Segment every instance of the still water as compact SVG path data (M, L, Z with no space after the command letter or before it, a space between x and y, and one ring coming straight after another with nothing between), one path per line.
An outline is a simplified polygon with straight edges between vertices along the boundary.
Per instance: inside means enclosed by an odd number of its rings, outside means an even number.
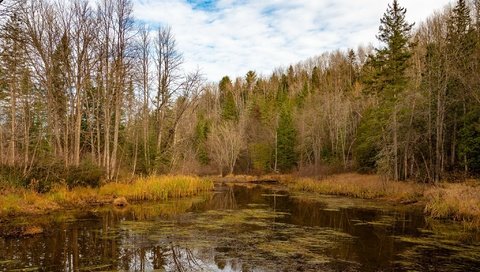
M200 197L159 203L135 204L123 209L105 207L82 211L69 211L50 215L41 219L25 218L0 226L4 228L34 225L42 229L44 233L20 238L13 236L0 238L0 271L219 271L480 271L480 237L456 224L426 219L419 208L390 206L380 202L335 197L291 194L277 186L247 185L218 185L214 192Z

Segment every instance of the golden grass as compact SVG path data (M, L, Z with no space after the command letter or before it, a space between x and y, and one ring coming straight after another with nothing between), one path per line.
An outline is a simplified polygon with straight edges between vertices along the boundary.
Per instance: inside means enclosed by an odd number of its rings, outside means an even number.
M122 196L129 200L137 201L142 200L166 200L170 198L177 198L197 195L202 192L213 190L213 182L209 180L205 180L194 176L150 176L152 177L141 178L130 184L120 183L109 183L99 189L99 195L116 196Z
M30 214L34 214L46 212L58 209L59 208L58 204L46 198L42 195L28 190L23 189L10 192L8 195L0 195L0 215L11 215L16 214L21 211L23 213Z
M28 190L22 189L11 190L7 193L0 195L0 215L25 214L39 214L49 212L58 209L62 207L66 208L111 203L115 197L124 197L130 201L138 201L151 200L156 201L197 195L202 192L213 190L213 182L210 180L192 176L151 176L144 178L140 178L130 183L109 183L99 188L89 188L81 187L70 190L65 186L58 186L48 193L44 194L39 194Z
M325 179L319 180L308 178L293 179L289 178L281 180L290 188L295 191L299 191L312 192L321 194L336 195L368 199L376 199L381 198L401 202L407 202L419 200L423 195L426 186L417 183L409 182L398 182L384 181L380 176L374 175L346 174L342 174L329 177Z
M228 177L233 181L277 180L286 185L290 190L368 199L384 199L401 203L407 203L419 201L425 204L425 214L433 218L442 219L450 219L463 222L467 227L480 229L480 184L476 181L471 181L459 184L442 184L438 186L431 186L410 182L386 182L378 175L341 174L318 180L310 178L298 178L291 176L252 176ZM124 197L129 201L144 201L148 200L157 201L183 197L194 196L213 189L213 180L190 176L151 176L149 177L141 178L129 183L109 183L99 188L85 188L81 187L70 190L65 186L57 187L47 194L40 194L24 189L6 189L0 192L0 215L31 214L40 214L63 208L112 203L114 197Z
M329 177L325 179L319 180L308 178L302 178L284 177L281 179L282 183L286 184L290 190L351 197L369 199L385 199L391 201L402 203L420 202L425 205L424 211L427 216L438 219L446 219L458 221L464 223L467 228L473 228L480 229L480 182L472 180L463 183L453 184L446 183L438 186L426 185L410 182L389 182L383 181L381 177L376 175L344 174Z
M470 183L468 184L465 183L461 184L443 184L439 186L430 188L425 193L426 204L425 207L425 213L434 218L443 219L451 219L463 222L469 227L480 228L480 187L476 184Z

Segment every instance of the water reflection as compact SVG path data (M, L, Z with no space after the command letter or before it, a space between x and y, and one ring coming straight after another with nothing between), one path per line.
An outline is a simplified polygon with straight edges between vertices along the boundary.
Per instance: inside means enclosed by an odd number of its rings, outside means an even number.
M42 235L20 238L0 238L0 270L28 268L49 271L97 271L114 270L137 271L319 271L374 271L431 270L438 271L473 270L480 265L480 247L476 239L469 239L469 244L456 242L432 227L432 222L427 222L420 211L405 210L388 207L379 208L377 203L342 198L291 196L280 188L233 186L221 186L213 193L201 197L158 204L133 205L125 209L105 208L91 211L73 212L56 220L47 217L48 231Z

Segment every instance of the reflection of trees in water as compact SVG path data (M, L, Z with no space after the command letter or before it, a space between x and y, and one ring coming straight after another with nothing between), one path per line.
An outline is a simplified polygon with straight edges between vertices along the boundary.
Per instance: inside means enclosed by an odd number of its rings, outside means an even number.
M409 248L396 240L393 236L418 236L418 229L425 225L424 217L411 212L360 208L348 208L328 209L329 205L319 201L278 195L258 188L254 190L235 187L226 187L221 191L212 195L204 202L176 202L172 205L149 205L145 208L132 206L128 209L120 211L106 210L100 213L86 213L70 223L65 220L56 224L49 235L21 239L21 242L0 239L0 260L14 259L20 261L7 269L13 269L26 264L35 264L48 271L57 270L75 271L82 270L107 270L148 271L157 269L171 271L208 271L214 268L237 271L246 271L250 268L272 262L268 254L260 256L261 252L252 245L252 239L267 244L273 240L278 240L271 245L283 245L289 243L299 243L301 247L312 246L311 250L316 254L324 254L335 260L348 260L360 264L359 270L369 271L392 270L396 266L391 262ZM183 227L191 223L196 211L202 211L207 209L226 210L217 214L239 215L238 223L251 222L248 211L265 211L256 219L262 224L239 224L226 220L228 228L203 229L191 224L187 233ZM322 236L330 243L334 239L343 239L341 235L329 235L334 231L351 234L354 238L335 241L326 250L316 247L314 243L322 243ZM285 257L279 267L298 260L302 263L303 259ZM269 204L267 208L263 205L242 210L248 204ZM272 211L287 213L270 217ZM344 261L344 267L332 267L339 271L348 266ZM213 214L211 223L216 224ZM174 217L178 213L186 215ZM181 218L173 221L169 218ZM224 239L229 236L236 239ZM6 266L0 265L0 270ZM272 250L279 250L274 246Z
M224 189L224 190L214 193L209 200L207 200L201 208L199 207L201 210L233 210L238 208L237 199L235 195L235 193L234 188L229 186Z
M418 216L413 213L404 211L395 211L389 214L378 209L354 208L348 208L328 209L326 204L315 200L296 198L291 198L286 200L288 204L291 214L287 219L288 222L298 225L315 226L324 227L352 235L354 238L351 243L340 243L338 248L332 248L329 253L336 258L347 260L354 260L362 264L362 270L372 270L391 267L391 261L401 249L395 239L393 235L419 235L418 229L425 225L423 216Z
M63 271L96 270L100 268L104 270L117 269L128 271L146 271L157 269L169 268L173 271L195 271L202 263L196 258L191 250L170 244L167 239L155 243L144 233L137 233L131 229L119 229L118 225L120 221L128 220L139 215L126 212L107 211L97 215L88 213L79 217L73 223L61 222L55 225L47 236L39 236L22 238L20 243L17 239L4 240L0 237L0 260L16 260L9 269L28 267L35 265L46 271Z
M202 269L202 265L200 264L201 260L198 260L194 255L190 249L186 248L179 248L181 247L171 245L170 249L171 247L172 258L174 262L176 271L182 272L185 271L189 271L200 270Z

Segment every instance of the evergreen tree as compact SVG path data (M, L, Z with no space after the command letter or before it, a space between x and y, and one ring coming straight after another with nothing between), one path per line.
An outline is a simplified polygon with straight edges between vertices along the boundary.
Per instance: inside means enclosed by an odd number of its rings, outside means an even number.
M386 138L382 152L383 160L387 165L386 168L393 167L393 176L394 180L399 180L399 156L398 152L399 148L399 115L399 100L407 85L408 79L406 72L409 65L408 61L411 56L411 36L410 32L414 24L410 24L405 20L406 9L400 6L397 0L394 0L381 19L381 23L377 37L379 41L383 43L383 47L376 49L376 55L370 58L374 69L374 75L370 86L377 95L380 101L380 105L377 114L384 117L383 123L384 131L391 131L390 137ZM373 133L381 133L379 130Z
M453 133L449 143L451 156L449 163L451 168L457 168L462 165L466 175L469 168L471 154L470 149L472 138L476 139L472 130L477 124L478 120L468 116L468 112L476 109L470 109L473 105L469 101L469 92L477 92L476 88L471 90L471 83L479 76L474 73L470 73L475 69L476 63L472 60L475 50L475 36L472 25L470 14L470 9L465 0L458 0L449 17L447 23L447 58L450 65L447 73L448 81L448 92L450 95L449 104L449 120L447 129ZM460 154L456 154L457 149Z
M282 75L281 79L278 86L277 97L276 95L277 105L279 106L283 105L283 104L287 99L288 98L289 82L288 78L286 75Z
M202 113L198 118L198 119L197 123L195 127L194 144L196 146L197 152L197 158L199 162L203 165L208 165L210 161L207 145L207 140L210 129L210 123L205 118Z
M277 131L277 160L276 160L278 169L283 172L289 171L296 165L297 161L297 157L295 149L297 133L295 128L291 110L289 106L284 105L280 111L279 120Z
M230 77L226 76L220 81L219 86L220 95L221 115L222 119L226 121L233 121L238 119L238 111L235 102L233 91L233 87Z
M319 72L320 72L317 66L316 66L312 69L311 76L311 80L312 90L318 90L320 87L320 77Z
M468 112L464 118L464 124L460 131L459 155L464 158L466 158L465 165L467 171L477 176L480 175L480 107L477 106L468 111Z
M9 108L8 120L10 137L8 147L8 163L13 166L16 162L17 152L17 131L18 129L17 110L21 93L21 84L23 72L26 68L26 53L24 39L24 32L22 28L21 20L14 12L7 20L0 30L0 65L4 73L0 79L2 82L0 87L5 89L5 96L8 97L8 110Z
M380 48L376 48L375 65L377 69L376 80L379 81L376 87L380 88L376 91L381 92L380 97L386 100L396 100L405 87L407 82L407 77L405 72L408 67L408 61L411 56L411 46L410 42L411 36L410 32L414 24L410 24L405 20L406 9L400 6L397 0L394 0L392 5L389 5L387 11L383 16L379 30L379 34L376 38L385 45Z
M246 86L242 94L242 101L245 105L251 95L253 95L254 86L255 86L257 80L257 76L255 72L253 71L248 71L245 77Z

